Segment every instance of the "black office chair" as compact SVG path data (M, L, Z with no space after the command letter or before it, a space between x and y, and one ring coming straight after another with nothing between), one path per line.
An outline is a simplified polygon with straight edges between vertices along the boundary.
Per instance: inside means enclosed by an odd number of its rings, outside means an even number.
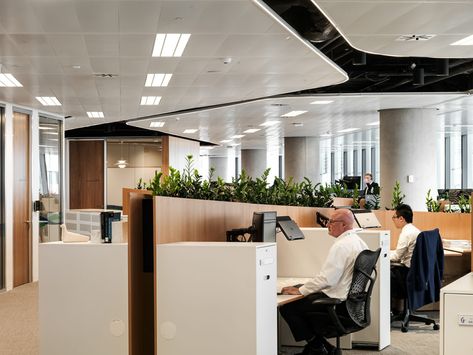
M411 260L411 266L406 273L407 268L403 264L391 263L394 272L406 275L405 284L397 288L403 302L403 309L401 314L394 316L390 322L401 321L401 332L408 332L410 322L421 322L427 325L433 325L433 330L438 330L439 326L434 320L424 315L415 314L415 310L427 304L439 301L440 295L441 282L443 275L444 255L442 241L438 229L421 232L417 238L413 253Z
M315 300L312 304L322 305L326 305L326 311L310 312L309 315L312 326L317 333L327 338L332 338L336 337L336 347L334 350L334 355L341 355L340 342L340 336L352 333L365 328L370 324L370 303L372 291L376 277L376 264L380 254L380 248L375 251L367 250L362 251L358 256L355 262L352 281L348 295L345 301L335 298L328 298Z

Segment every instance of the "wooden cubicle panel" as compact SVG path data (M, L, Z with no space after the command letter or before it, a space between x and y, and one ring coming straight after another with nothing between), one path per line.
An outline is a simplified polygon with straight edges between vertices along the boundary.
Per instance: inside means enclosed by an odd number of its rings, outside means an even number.
M134 193L129 191L127 197L129 207L131 212L128 217L128 249L129 287L128 291L129 295L129 355L146 355L155 353L154 344L154 288L155 272L144 272L143 267L143 214L142 203L144 199L149 197L139 191Z
M413 224L421 230L426 230L438 228L443 239L467 240L471 238L471 219L470 214L462 213L429 212L422 212L414 211ZM391 249L395 249L401 230L396 228L392 219L394 211L386 211L378 210L374 211L383 229L390 230L391 234Z
M152 194L151 190L140 189L122 188L122 214L124 215L128 215L130 210L129 206L130 202L130 195L131 193L138 194L148 195L151 196Z
M155 244L169 243L183 241L226 241L226 231L237 228L244 228L250 226L252 222L253 212L270 211L276 211L278 215L289 215L300 227L316 227L315 214L319 209L329 215L331 209L325 209L306 207L280 206L217 201L201 200L157 196L155 200Z

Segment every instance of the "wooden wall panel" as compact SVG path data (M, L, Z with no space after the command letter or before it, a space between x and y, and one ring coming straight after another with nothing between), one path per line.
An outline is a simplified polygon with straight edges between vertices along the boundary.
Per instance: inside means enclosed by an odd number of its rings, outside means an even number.
M13 203L13 286L16 287L31 281L31 233L30 229L31 223L30 169L30 134L29 115L21 113L14 112L13 123L14 134L13 145L14 162L13 165L13 193L15 197Z
M86 141L69 141L69 208L72 209L104 209L104 141L100 140Z

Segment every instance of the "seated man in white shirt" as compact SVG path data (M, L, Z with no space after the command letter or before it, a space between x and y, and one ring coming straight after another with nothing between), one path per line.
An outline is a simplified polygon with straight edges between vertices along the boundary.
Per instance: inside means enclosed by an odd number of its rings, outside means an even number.
M312 302L317 299L331 297L345 300L348 294L352 279L355 260L360 252L368 248L365 242L353 231L354 217L351 211L346 209L338 209L332 215L328 223L328 231L330 235L337 239L331 248L319 274L312 280L299 287L290 286L282 289L282 294L303 294L304 298L285 305L280 308L281 315L287 322L296 341L307 340L307 345L301 354L308 355L328 354L329 343L321 335L314 333L307 316L308 311L314 311L315 307Z
M409 270L412 256L416 242L417 237L420 233L420 230L413 225L413 212L410 206L405 204L402 204L395 208L395 213L392 217L394 223L396 227L402 229L398 240L396 249L392 251L391 250L390 259L392 263L398 263L402 264L402 267L391 267L391 298L400 298L405 297L405 285L407 273Z

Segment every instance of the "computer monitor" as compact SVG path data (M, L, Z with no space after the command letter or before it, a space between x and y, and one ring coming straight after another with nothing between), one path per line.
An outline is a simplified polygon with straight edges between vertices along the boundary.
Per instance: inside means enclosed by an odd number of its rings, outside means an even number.
M251 239L251 241L256 242L276 242L276 218L277 214L274 210L269 212L254 212L253 217Z
M343 184L347 185L347 189L353 190L356 188L361 189L361 176L344 176L340 182Z
M287 240L292 240L305 239L304 235L295 222L288 216L277 216L277 228L278 226L285 236Z

